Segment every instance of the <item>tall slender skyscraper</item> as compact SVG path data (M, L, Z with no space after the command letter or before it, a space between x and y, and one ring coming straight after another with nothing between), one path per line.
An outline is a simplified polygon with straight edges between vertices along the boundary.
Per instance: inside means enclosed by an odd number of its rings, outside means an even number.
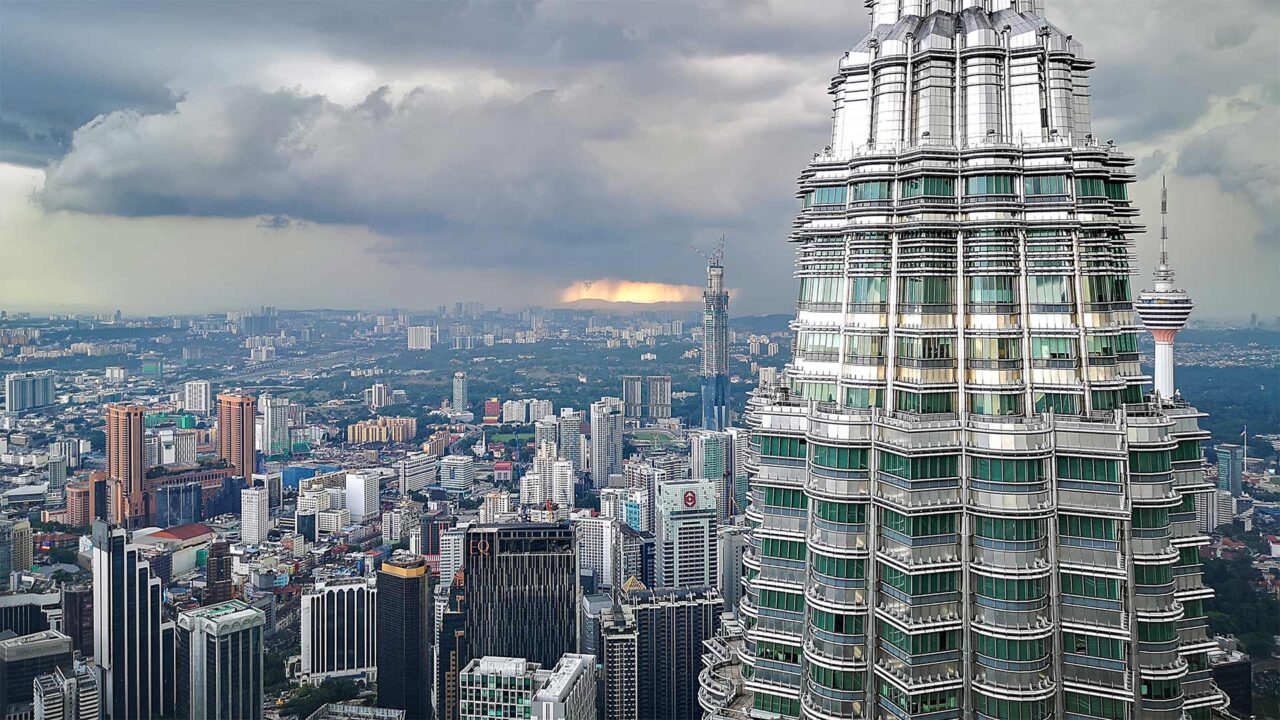
M702 367L702 428L712 430L722 430L729 425L729 397L728 362L729 352L728 329L728 293L724 286L723 247L708 256L707 285L704 295Z
M1154 272L1154 291L1142 291L1134 306L1143 324L1152 334L1155 344L1154 370L1155 374L1155 389L1164 399L1172 398L1176 389L1174 382L1174 345L1176 334L1184 328L1194 307L1193 303L1185 291L1174 287L1175 273L1169 261L1167 249L1167 189L1162 178L1161 199L1160 260Z
M263 672L264 652L263 633L267 615L239 599L224 603L181 612L177 619L176 672L178 716L195 720L255 720L263 717Z
M757 711L790 718L1133 718L1168 720L1207 718L1225 699L1209 675L1199 548L1208 541L1195 530L1195 498L1210 491L1199 460L1198 412L1183 401L1144 394L1129 277L1129 234L1140 231L1126 187L1135 178L1133 158L1095 140L1090 126L1088 73L1094 66L1077 40L1046 21L1040 0L872 0L873 30L840 60L830 87L835 103L832 140L799 176L801 208L791 234L800 282L794 355L777 388L762 388L749 401L745 417L754 430L747 464L752 486L742 601L744 687Z
M108 464L108 487L110 514L112 520L127 527L138 527L147 523L148 508L143 490L144 462L143 454L144 436L144 407L127 404L111 404L106 407L106 440Z
M377 647L378 707L404 710L406 718L428 719L432 715L430 702L431 680L435 677L431 667L432 608L428 568L423 556L398 553L383 564L377 576Z
M454 373L452 385L452 395L451 404L454 409L460 411L466 411L470 409L468 393L468 379L465 372L459 371Z
M256 458L255 417L256 399L251 396L232 394L218 394L218 457L235 468L237 474L249 480L256 469Z
M100 670L104 715L107 720L143 720L166 716L172 708L167 705L172 693L166 692L165 674L173 665L171 642L174 624L162 619L163 591L161 580L152 573L149 563L141 559L139 549L129 542L127 529L95 520L92 532L93 603L94 625L94 661Z

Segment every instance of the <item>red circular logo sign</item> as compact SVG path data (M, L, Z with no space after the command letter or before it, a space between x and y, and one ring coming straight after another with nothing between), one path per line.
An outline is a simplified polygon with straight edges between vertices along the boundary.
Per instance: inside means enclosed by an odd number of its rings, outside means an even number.
M687 491L684 495L684 506L692 508L697 504L697 494L693 491Z

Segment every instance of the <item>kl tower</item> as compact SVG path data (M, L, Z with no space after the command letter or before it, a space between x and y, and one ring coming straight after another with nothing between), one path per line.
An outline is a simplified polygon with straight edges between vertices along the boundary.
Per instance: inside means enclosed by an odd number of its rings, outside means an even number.
M1134 307L1143 324L1152 334L1155 343L1154 374L1155 390L1161 398L1168 399L1174 396L1174 345L1176 334L1184 328L1194 307L1193 302L1184 290L1174 287L1175 274L1169 262L1167 248L1167 190L1162 177L1160 255L1158 264L1153 274L1155 282L1153 291L1142 291Z

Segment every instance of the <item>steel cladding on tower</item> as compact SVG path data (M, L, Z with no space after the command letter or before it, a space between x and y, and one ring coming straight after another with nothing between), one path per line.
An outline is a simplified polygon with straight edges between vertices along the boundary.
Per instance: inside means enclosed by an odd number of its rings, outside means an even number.
M729 364L728 311L729 295L724 286L723 249L718 249L708 257L707 276L707 285L704 292L703 337L701 382L702 409L702 428L710 430L722 430L729 426L729 387L728 368Z

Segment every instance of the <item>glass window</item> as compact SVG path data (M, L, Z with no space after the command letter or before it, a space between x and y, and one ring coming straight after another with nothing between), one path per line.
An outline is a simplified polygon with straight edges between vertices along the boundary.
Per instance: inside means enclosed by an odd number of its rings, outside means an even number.
M1116 521L1110 518L1063 513L1058 516L1059 535L1070 537L1110 540L1116 540Z
M1031 337L1032 357L1036 359L1053 359L1057 360L1074 359L1077 355L1077 343L1075 338L1067 337Z
M901 335L898 338L897 353L900 357L916 359L954 359L953 346L954 337L948 336L917 337Z
M884 390L879 388L852 387L854 388L847 388L845 402L846 406L853 408L868 408L875 407L879 408L883 407L883 398Z
M1001 577L989 577L984 575L974 574L973 579L974 591L977 595L1000 600L1021 601L1032 601L1044 598L1046 594L1046 584L1043 578L1020 579Z
M1119 482L1119 461L1096 458L1059 455L1056 464L1058 477L1093 482L1102 482L1115 483Z
M1086 575L1064 572L1059 576L1061 594L1082 597L1113 600L1120 600L1120 579L1103 577L1092 575Z
M805 458L807 454L807 441L803 438L767 435L758 435L757 438L759 442L761 455L797 458Z
M849 470L860 469L867 469L867 450L864 448L834 447L814 444L812 448L812 460L814 465L835 469Z
M845 204L847 195L847 186L837 186L833 187L823 187L817 188L809 192L806 197L806 207L814 206L833 205L841 205Z
M1070 304L1074 303L1071 280L1068 276L1029 276L1028 283L1029 301L1034 304Z
M969 412L978 415L996 416L1009 415L1019 415L1023 413L1023 394L978 393L972 392L967 394L969 402Z
M1016 287L1016 278L1012 276L977 276L968 278L968 299L970 303L981 304L989 304L993 303L1008 304L1017 302Z
M1108 180L1105 183L1106 196L1112 200L1127 200L1127 187L1125 182Z
M954 412L954 393L943 392L939 393L918 393L899 389L895 394L896 409L907 412L926 413L947 413Z
M833 522L849 524L862 524L866 522L867 503L850 503L822 500L815 500L815 515L821 519Z
M970 465L971 477L975 479L1006 483L1039 482L1045 480L1045 464L1043 460L1035 459L1023 459L972 457Z
M807 303L817 303L839 305L843 300L845 282L844 278L828 277L801 277L799 301Z
M1129 716L1127 702L1113 698L1066 691L1064 695L1066 712L1091 716L1105 720L1126 720Z
M1083 395L1071 393L1057 393L1037 391L1033 393L1036 412L1047 412L1051 411L1057 414L1068 415L1079 415L1083 406Z
M878 453L879 470L908 480L952 478L957 477L958 458L954 455L908 457L885 451Z
M1047 176L1024 176L1024 191L1026 196L1049 195L1062 195L1066 193L1066 175L1051 175Z
M965 178L965 194L970 196L977 195L1009 195L1013 194L1012 176L1006 175L987 175L983 176L973 176Z
M852 201L883 200L887 200L892 199L892 185L891 181L866 181L855 183L851 187L851 193L850 197Z
M849 279L849 301L854 304L873 305L887 303L887 278L881 277L855 277Z
M954 300L954 278L947 276L929 276L925 277L910 276L901 278L899 289L899 302L907 304L952 304Z
M884 337L879 335L856 334L845 336L845 349L847 357L884 357Z
M924 176L901 181L903 199L925 196L938 197L955 197L954 179L949 177Z
M1075 178L1076 193L1078 197L1105 197L1104 180L1100 178Z

